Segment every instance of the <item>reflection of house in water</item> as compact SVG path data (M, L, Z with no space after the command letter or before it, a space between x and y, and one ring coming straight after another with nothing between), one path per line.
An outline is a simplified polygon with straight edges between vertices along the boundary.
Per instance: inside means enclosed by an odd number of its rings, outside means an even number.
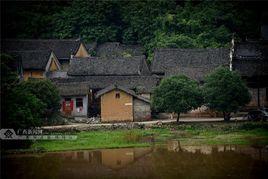
M62 153L63 156L65 160L79 161L88 162L93 164L97 164L97 163L101 164L101 151L73 151L75 152L70 152Z
M124 148L122 149L110 149L104 150L100 153L102 153L102 164L110 168L115 169L120 169L125 167L125 166L134 162L145 155L153 151L152 150L151 148L136 148L138 149L132 148Z
M268 161L268 154L267 156L268 150L264 148L245 147L236 145L221 145L213 146L208 145L192 146L181 146L179 141L177 140L169 140L171 141L167 141L167 149L168 151L179 152L186 152L202 154L208 154L206 155L213 154L223 152L234 152L236 153L249 155L254 159Z
M121 149L106 149L98 151L87 151L67 152L62 154L65 160L72 160L72 162L87 162L91 164L97 165L97 164L113 169L119 169L123 168L149 153L153 151L152 150L151 148L123 148Z

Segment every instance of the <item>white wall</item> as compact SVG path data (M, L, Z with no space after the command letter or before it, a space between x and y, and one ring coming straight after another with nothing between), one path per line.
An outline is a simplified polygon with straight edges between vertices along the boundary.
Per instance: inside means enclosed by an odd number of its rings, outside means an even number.
M64 99L67 98L72 98L70 99L74 102L72 114L70 115L75 116L87 116L88 110L88 95L84 96L79 96L65 97L61 97L61 106L63 103ZM76 105L76 98L83 98L83 107L82 111L78 111ZM62 113L63 111L62 105L60 110Z

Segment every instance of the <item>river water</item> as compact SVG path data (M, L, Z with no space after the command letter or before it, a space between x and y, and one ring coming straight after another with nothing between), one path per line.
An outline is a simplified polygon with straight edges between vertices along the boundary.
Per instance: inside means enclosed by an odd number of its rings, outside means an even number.
M239 178L243 179L252 178L268 178L268 147L239 146L231 145L207 146L181 146L177 140L168 141L166 145L148 147L144 148L127 148L111 149L91 150L60 152L33 154L15 154L2 156L1 162L2 176L9 179L15 178L36 179L62 178L66 179L71 178L153 178L230 178Z

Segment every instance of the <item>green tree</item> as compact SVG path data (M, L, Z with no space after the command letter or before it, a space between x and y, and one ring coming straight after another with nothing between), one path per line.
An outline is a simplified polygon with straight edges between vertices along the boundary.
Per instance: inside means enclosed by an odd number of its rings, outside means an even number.
M101 42L112 41L116 41L120 38L121 26L121 21L119 5L119 1L106 1L76 0L71 3L71 5L54 14L53 17L53 25L54 29L52 31L54 37L59 38L66 38L81 37L87 41L96 41Z
M46 105L32 94L27 92L23 89L18 87L19 83L18 74L16 74L15 62L13 58L7 55L2 54L0 55L1 61L1 124L3 127L16 129L21 128L26 128L38 126L41 124L41 118L46 106Z
M2 123L4 127L8 127L16 129L21 128L29 128L39 126L42 124L42 120L41 120L46 107L46 104L45 104L34 95L28 92L17 87L16 87L8 93L5 97L5 101L4 103L5 107L2 108L3 112L7 115L4 115L3 123Z
M183 113L196 108L200 106L202 104L203 100L202 93L196 81L192 80L187 77L183 75L179 75L181 76L175 76L167 78L162 80L159 86L156 87L153 93L152 99L152 103L155 109L166 112L174 112L178 114L177 121L178 123L179 121L180 113Z
M242 106L243 106L249 102L251 97L247 87L246 86L246 85L242 80L240 76L236 72L232 71L231 71L227 68L220 67L210 74L205 78L205 82L203 88L204 96L206 104L212 109L214 109L218 111L223 112L224 119L225 121L229 121L231 117L231 112L235 112Z
M50 118L53 114L54 113L58 111L60 107L60 99L59 92L57 88L50 80L42 79L41 80L37 79L30 79L26 81L25 81L20 84L19 84L18 88L36 96L36 97L46 105L46 109L44 112L45 117Z

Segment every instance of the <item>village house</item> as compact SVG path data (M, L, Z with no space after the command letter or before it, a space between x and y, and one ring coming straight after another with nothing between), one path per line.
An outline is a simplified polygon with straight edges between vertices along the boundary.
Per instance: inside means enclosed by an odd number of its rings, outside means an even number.
M5 39L1 41L1 52L3 52L14 56L17 61L23 65L21 65L20 76L26 80L29 78L47 78L50 74L47 72L64 71L68 70L69 64L70 59L74 57L89 57L91 52L95 47L95 43L88 44L84 44L80 39ZM51 67L49 70L44 68L44 66L48 66L51 65ZM56 73L60 75L67 73Z
M251 102L246 107L251 108L268 107L268 41L260 40L258 41L247 41L238 43L234 45L234 52L232 60L232 69L238 72L245 81L250 91L252 97Z
M104 114L105 109L102 105L107 104L107 100L102 100L95 95L98 93L114 85L121 89L123 97L125 94L132 101L137 101L131 99L138 99L146 103L149 109L145 108L139 110L146 110L150 111L150 105L149 101L152 90L157 84L160 79L156 76L152 76L148 67L145 56L140 56L111 58L107 57L98 57L76 58L71 59L69 69L67 72L68 77L64 78L55 78L51 79L59 87L61 96L64 97L62 103L62 111L70 108L63 105L70 104L65 100L72 100L71 95L75 101L82 96L88 99L88 110L86 116L101 116L102 121L105 121L103 114ZM130 106L131 111L127 112L133 117L129 118L121 113L121 117L115 116L110 116L111 119L116 119L117 121L132 120L141 120L141 118L134 115L135 114L140 115L134 110L139 108L139 106L132 109L132 102ZM110 100L110 107L113 102L120 101L125 98L116 99L118 98L114 98ZM150 114L148 114L142 118L145 120L150 118ZM71 111L78 109L71 104ZM72 112L71 114L78 114L76 111L76 113ZM76 101L70 103L72 104L76 103ZM110 108L108 109L112 111L114 109ZM81 91L82 85L84 90ZM107 94L103 94L105 97Z
M24 79L24 80L28 80L30 78L46 78L48 73L56 71L61 70L61 66L56 55L52 52L54 51L46 50L38 51L40 50L36 50L34 51L13 51L12 54L19 62L21 64L18 69L20 77Z
M126 45L115 42L109 42L101 44L92 43L86 44L81 40L52 40L2 40L1 45L2 51L13 55L17 60L21 62L20 68L21 74L26 81L29 78L49 78L58 87L61 97L61 111L64 116L100 117L102 122L137 121L149 120L151 117L151 110L150 101L153 90L159 83L161 79L169 76L183 74L197 81L202 84L206 75L213 71L217 67L224 66L237 71L247 83L253 96L252 100L249 104L250 107L256 107L267 106L267 41L235 43L233 48L215 48L193 49L164 48L156 49L154 53L154 57L150 66L148 66L144 48L138 45ZM202 111L198 109L198 113Z
M61 110L60 108L61 113L65 116L81 116L85 117L88 115L88 111L89 97L89 90L87 85L80 84L78 85L74 85L62 84L57 86L60 92L61 98L60 105L61 103Z
M109 122L124 121L131 122L138 121L142 121L151 119L151 115L150 100L141 96L135 94L135 92L131 90L118 86L114 85L110 86L97 92L96 94L96 98L101 98L101 122Z
M229 67L230 61L230 50L227 48L214 48L194 49L190 49L168 48L161 48L154 51L154 58L152 62L151 69L152 73L158 75L162 77L166 77L174 75L183 74L187 76L192 79L196 80L202 83L204 79L204 77L218 67L221 66Z

